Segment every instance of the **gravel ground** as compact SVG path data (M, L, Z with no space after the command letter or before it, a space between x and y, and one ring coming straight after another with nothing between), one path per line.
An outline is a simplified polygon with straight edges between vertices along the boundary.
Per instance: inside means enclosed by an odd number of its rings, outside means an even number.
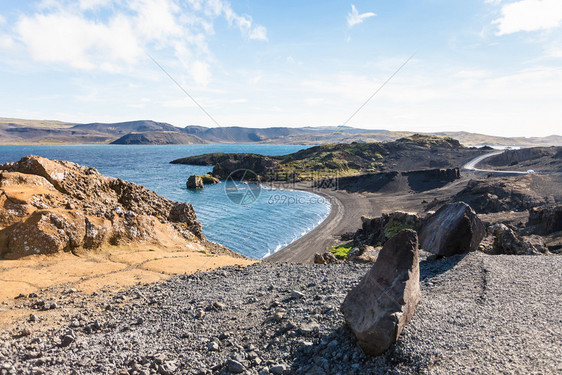
M339 308L347 292L366 272L369 266L346 263L331 265L298 265L261 263L245 268L229 268L187 276L179 276L158 284L142 285L117 293L102 291L92 296L83 296L71 289L49 300L46 295L20 297L18 304L40 310L53 308L61 312L62 322L49 327L40 312L0 334L0 374L88 374L92 373L141 374L209 374L213 373L288 374L467 373L562 373L562 258L558 256L489 256L478 252L440 260L424 259L421 263L422 302L394 349L377 358L366 358L356 346L353 337L345 326Z

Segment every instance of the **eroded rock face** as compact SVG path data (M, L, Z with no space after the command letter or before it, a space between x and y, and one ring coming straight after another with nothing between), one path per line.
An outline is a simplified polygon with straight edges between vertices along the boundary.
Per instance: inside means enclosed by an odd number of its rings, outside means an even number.
M384 353L391 345L395 343L405 326L411 319L417 306L421 299L418 245L417 233L412 230L403 230L385 243L374 265L355 288L350 291L343 302L341 309L346 322L357 338L358 343L366 354L375 356Z
M545 244L543 239L539 236L534 235L521 237L504 224L497 224L490 229L494 236L493 246L492 250L494 254L523 255L531 255L548 254L549 252L547 247Z
M471 250L476 250L484 237L485 233L485 227L472 208L464 202L456 202L442 207L432 215L427 218L420 233L420 242L421 248L440 256L448 256L465 253Z
M539 207L533 208L529 210L529 219L527 225L529 227L535 227L535 232L545 235L560 231L562 231L562 206L558 206L550 207Z
M469 203L477 213L490 213L506 211L520 211L527 210L531 208L548 204L555 199L535 191L534 187L541 184L541 180L549 177L547 176L533 176L529 175L521 177L495 177L491 178L470 180L464 189L455 195L454 199L458 201L463 201Z
M28 156L15 163L0 165L0 257L15 258L32 254L48 254L79 249L96 249L104 244L157 243L163 239L181 238L190 241L205 240L191 204L170 201L143 187L118 179L103 176L94 169L63 161L55 161L35 156Z

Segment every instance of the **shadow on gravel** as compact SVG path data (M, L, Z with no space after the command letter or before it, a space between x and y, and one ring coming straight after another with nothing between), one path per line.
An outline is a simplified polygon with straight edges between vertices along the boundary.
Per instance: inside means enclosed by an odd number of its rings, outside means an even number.
M300 346L296 348L291 359L292 364L288 373L312 375L343 374L357 375L370 374L385 374L394 373L397 368L406 369L410 372L419 372L419 365L399 350L394 345L385 353L376 357L366 356L357 344L356 338L347 326L342 325L330 333L321 335L315 338L314 343L303 341Z
M431 256L424 260L420 262L420 281L422 281L431 278L448 271L458 264L468 254L459 254L454 256L438 258L435 256Z

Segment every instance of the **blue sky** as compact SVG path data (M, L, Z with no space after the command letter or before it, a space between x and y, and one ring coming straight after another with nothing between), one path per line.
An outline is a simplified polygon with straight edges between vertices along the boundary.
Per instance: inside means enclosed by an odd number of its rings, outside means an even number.
M309 126L342 125L412 54L416 54L392 80L346 124L361 128L419 131L464 131L513 136L538 136L561 134L562 102L562 0L395 0L347 1L105 0L49 0L37 1L3 0L0 4L0 117L51 119L76 122L113 122L148 118L181 126L192 124L216 126L150 59L150 55L223 126Z

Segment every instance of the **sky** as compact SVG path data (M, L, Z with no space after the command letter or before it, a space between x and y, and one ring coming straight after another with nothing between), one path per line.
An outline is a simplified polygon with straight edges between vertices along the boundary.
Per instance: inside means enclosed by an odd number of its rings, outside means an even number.
M414 131L418 132L463 131L506 136L544 136L562 133L562 0L357 0L349 1L317 0L39 0L1 0L0 13L0 117L56 120L85 123L151 119L182 127L187 125L268 127L332 126L345 125L360 128Z

